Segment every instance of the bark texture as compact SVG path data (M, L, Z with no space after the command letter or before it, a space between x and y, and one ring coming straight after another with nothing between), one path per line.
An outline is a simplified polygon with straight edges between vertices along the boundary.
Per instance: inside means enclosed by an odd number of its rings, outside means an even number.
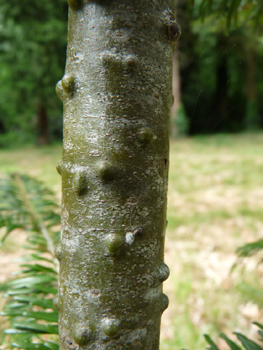
M60 350L87 349L118 349L154 350L159 349L159 334L161 313L168 307L168 297L162 293L162 282L168 278L169 270L163 261L166 218L169 145L169 117L172 100L172 61L174 45L179 36L180 29L173 16L174 0L111 0L91 1L69 0L69 27L66 72L61 81L57 85L57 92L64 104L64 130L63 157L57 168L62 177L62 234L56 252L60 265L59 292L54 301L59 313Z

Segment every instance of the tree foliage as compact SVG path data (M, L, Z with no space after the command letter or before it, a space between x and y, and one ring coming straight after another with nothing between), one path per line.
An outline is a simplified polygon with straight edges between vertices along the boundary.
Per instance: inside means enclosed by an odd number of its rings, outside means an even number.
M263 78L262 55L262 43L260 31L262 27L262 1L234 0L195 0L193 7L188 0L181 0L176 2L178 6L177 16L183 32L180 44L181 78L183 104L190 126L190 133L234 132L257 129L263 125L263 102L260 98L255 102L246 94L246 74L248 61L247 52L249 43L255 54L256 91L261 91ZM47 112L51 139L60 139L62 132L62 104L55 98L53 90L57 80L62 76L65 62L67 14L67 2L63 0L56 1L46 0L42 5L30 0L20 1L16 0L8 2L1 0L0 5L0 116L0 147L10 146L21 141L34 141L38 128L37 117L37 108L42 100ZM224 101L224 96L217 97L217 82L220 62L224 63L228 72L225 95L227 113L220 113L221 107L219 101ZM218 45L221 36L225 36L225 43Z
M246 21L254 20L258 23L262 22L263 8L263 4L261 0L257 0L253 1L249 0L196 0L191 3L197 6L201 17L204 19L212 13L216 13L226 18L228 27L232 25L236 26L241 23L248 22Z
M43 2L28 0L21 1L17 0L9 1L0 0L0 63L1 67L0 74L0 132L16 131L18 133L24 132L28 137L30 133L36 134L36 123L37 105L42 104L47 110L50 121L50 130L54 133L61 133L61 119L62 109L54 94L54 88L57 80L62 74L65 63L67 20L67 4L65 0L52 1L48 0Z
M260 129L263 124L263 104L259 96L263 79L262 72L262 41L261 37L262 7L260 1L247 2L215 0L211 1L195 1L194 5L189 9L189 1L181 0L178 4L178 20L182 25L182 36L180 42L180 57L182 96L183 103L190 125L190 134L225 132L238 132L246 130L252 131Z
M240 344L234 341L228 337L223 333L220 334L220 336L226 343L230 348L230 350L262 350L263 348L263 347L254 341L250 339L243 334L238 332L234 332ZM213 350L220 350L213 340L211 339L209 335L205 334L207 335L204 335L206 340L209 345L210 346L206 349ZM260 337L259 340L263 342L263 331L262 333L263 326L262 324L255 322L254 324L258 326L259 328L258 333Z

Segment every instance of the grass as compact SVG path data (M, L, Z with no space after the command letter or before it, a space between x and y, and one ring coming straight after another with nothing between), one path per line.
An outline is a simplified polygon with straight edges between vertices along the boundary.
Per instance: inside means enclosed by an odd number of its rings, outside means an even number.
M171 143L170 171L168 201L168 222L165 259L171 270L171 275L168 281L164 283L164 290L170 300L170 306L165 312L162 319L161 350L175 350L180 349L203 350L206 346L202 333L208 333L216 338L222 330L227 334L239 330L250 336L255 336L255 327L251 325L251 321L261 319L263 314L263 298L261 293L263 278L263 270L261 266L257 267L257 258L246 259L242 266L230 273L232 265L236 260L235 250L239 246L262 237L263 227L263 134L243 134L239 135L221 135L178 140ZM43 181L60 196L60 179L55 169L55 164L61 157L61 147L57 146L38 148L29 147L18 150L0 150L1 172L19 171L35 176ZM227 350L226 346L219 342L223 350Z
M162 349L187 349L200 350L206 347L202 334L209 333L216 338L222 330L228 334L235 330L239 330L250 336L255 336L255 328L250 323L255 319L261 320L262 312L262 296L260 292L263 276L261 267L257 269L255 259L244 265L245 271L235 270L231 275L230 270L236 259L235 250L239 246L262 237L263 227L262 219L263 215L263 134L242 135L221 135L180 140L172 143L170 161L170 178L168 200L168 227L166 243L166 260L171 269L171 277L164 285L164 289L169 296L171 307L164 313L162 335ZM221 344L222 350L228 349ZM249 267L252 261L253 268Z
M61 158L62 153L62 149L61 145L54 145L56 146L36 147L31 146L15 150L14 149L2 150L0 148L0 156L1 172L16 172L25 173L29 175L33 176L39 179L45 183L47 187L51 189L57 193L60 193L61 186L60 181L60 177L56 170L56 164Z

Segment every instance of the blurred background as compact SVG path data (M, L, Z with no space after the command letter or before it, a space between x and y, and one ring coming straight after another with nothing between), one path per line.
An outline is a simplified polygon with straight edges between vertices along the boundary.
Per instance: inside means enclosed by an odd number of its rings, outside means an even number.
M176 17L182 29L182 34L174 56L174 70L173 79L175 102L172 112L172 137L190 135L229 133L260 130L263 125L263 99L259 97L263 87L263 70L262 5L260 1L234 0L197 0L193 6L190 0L176 0ZM67 30L67 4L65 0L46 0L44 4L29 0L20 1L14 0L8 2L1 0L0 6L0 147L4 148L27 143L47 144L62 139L62 104L54 93L55 84L63 75L65 65ZM230 4L223 8L222 3Z
M200 350L206 347L202 333L209 333L218 341L222 350L230 348L217 336L222 331L231 336L232 331L240 331L256 340L256 327L250 323L255 320L260 321L263 315L263 299L262 290L263 274L261 249L253 256L238 257L236 250L242 245L262 239L263 230L263 97L263 3L258 0L196 0L194 4L189 0L176 0L176 17L182 29L182 36L174 54L173 87L175 102L171 112L171 144L167 239L166 244L166 261L171 269L171 276L163 286L170 299L170 306L163 316L161 341L163 350L186 349ZM68 6L65 0L47 0L43 1L27 0L0 1L0 173L17 171L36 177L55 193L56 202L60 203L60 179L55 170L55 164L61 158L62 124L62 104L55 94L55 86L64 74L66 51ZM17 267L17 263L9 263L12 259L23 255L24 233L9 236L2 250L0 282L4 282Z

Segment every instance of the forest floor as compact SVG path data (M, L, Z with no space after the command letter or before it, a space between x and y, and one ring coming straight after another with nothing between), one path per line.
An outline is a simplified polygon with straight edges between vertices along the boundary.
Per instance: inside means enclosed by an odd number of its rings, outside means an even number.
M234 331L240 331L248 336L256 338L256 327L250 323L255 320L261 321L263 314L263 266L258 264L263 254L241 260L236 268L231 271L233 264L237 262L236 249L246 243L262 238L263 230L263 134L221 135L181 139L172 142L171 147L168 204L168 226L166 239L165 260L171 271L170 278L164 284L164 292L169 296L170 302L169 308L164 313L162 320L161 350L175 350L183 348L191 350L205 350L206 344L202 335L207 332L216 340L222 350L230 348L217 336L224 331L228 336ZM55 171L55 165L61 157L61 145L39 148L29 147L17 150L0 150L1 172L12 172L17 171L31 175L41 180L55 193L60 202L60 178ZM0 283L9 278L11 273L17 269L17 263L9 262L24 253L21 245L26 237L18 231L9 237L0 254ZM0 322L0 330L5 326Z

